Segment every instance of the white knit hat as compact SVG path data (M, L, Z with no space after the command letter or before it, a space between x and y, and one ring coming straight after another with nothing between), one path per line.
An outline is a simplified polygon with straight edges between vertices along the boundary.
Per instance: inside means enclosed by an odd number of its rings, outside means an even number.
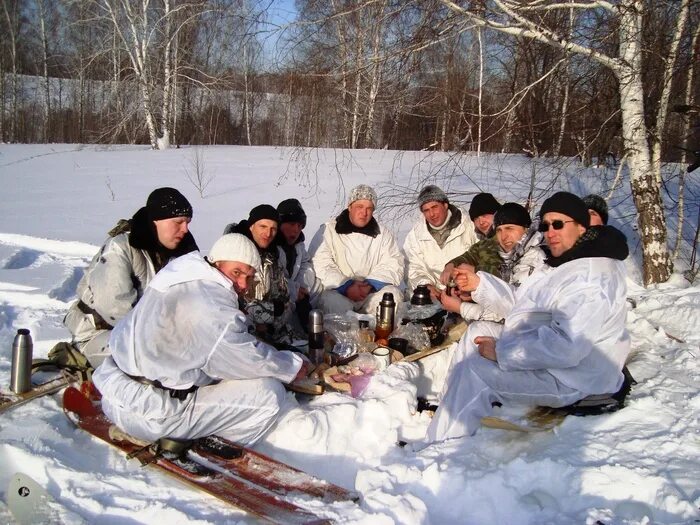
M208 255L208 260L212 263L219 261L235 261L247 264L259 272L261 265L261 260L255 244L242 234L234 233L230 233L224 235L217 240L212 247Z
M368 200L372 202L373 206L377 207L377 195L374 189L367 185L361 184L352 189L348 201L348 206L354 202L358 200Z

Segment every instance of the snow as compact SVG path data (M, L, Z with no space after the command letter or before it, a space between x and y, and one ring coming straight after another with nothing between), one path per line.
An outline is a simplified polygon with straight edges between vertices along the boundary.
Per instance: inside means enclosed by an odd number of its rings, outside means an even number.
M554 431L526 434L483 428L475 436L428 447L418 453L396 446L396 441L422 438L430 416L414 412L416 395L435 395L444 380L450 353L449 349L414 363L399 363L376 376L359 400L338 392L296 401L290 393L288 409L257 449L361 494L360 504L299 501L303 505L341 523L396 524L563 524L693 523L700 519L700 466L699 415L700 289L676 273L668 283L642 288L640 246L627 182L612 195L611 221L627 234L634 254L628 259L630 308L627 322L634 346L629 368L638 381L623 411L586 418L568 417ZM468 203L473 192L490 191L501 200L525 200L532 171L537 173L538 202L557 189L573 189L580 194L602 191L601 181L614 179L614 172L502 155L457 158L443 154L423 152L312 150L254 147L200 147L212 180L202 199L186 176L195 148L154 151L142 146L0 145L0 386L9 385L12 339L20 326L32 330L35 357L44 357L56 342L70 338L61 321L84 269L117 219L131 216L156 186L178 187L194 205L193 233L204 254L230 221L244 219L252 206L296 196L307 210L307 242L320 224L341 210L350 189L359 182L374 185L380 193L380 216L394 228L401 243L417 214L410 202L422 185L436 182ZM5 489L13 473L21 470L36 479L63 508L62 523L254 523L254 518L170 479L126 461L121 454L74 427L62 413L58 396L47 396L0 415L0 500L6 501ZM4 503L0 503L0 522L13 522Z

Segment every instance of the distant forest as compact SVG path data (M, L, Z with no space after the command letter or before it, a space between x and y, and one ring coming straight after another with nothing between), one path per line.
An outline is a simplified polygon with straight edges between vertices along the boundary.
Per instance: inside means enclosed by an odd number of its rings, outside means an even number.
M619 160L625 155L619 82L621 77L594 54L621 60L621 9L643 8L639 38L644 115L649 133L664 137L663 160L679 160L682 152L671 145L684 144L688 115L671 112L674 106L695 104L700 94L697 63L700 6L697 1L599 2L497 2L297 0L297 20L285 26L275 26L267 12L270 2L212 0L4 0L0 20L0 140L10 142L151 143L155 148L177 144L232 144L460 151L523 152L535 156L579 156L586 164L598 159ZM530 35L527 30L556 35L586 49L567 48ZM532 7L502 22L503 14L527 3ZM492 30L495 24L507 24L514 32Z

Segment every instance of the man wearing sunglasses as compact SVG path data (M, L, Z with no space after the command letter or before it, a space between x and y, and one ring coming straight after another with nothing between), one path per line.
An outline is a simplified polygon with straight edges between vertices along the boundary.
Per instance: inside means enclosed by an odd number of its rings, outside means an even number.
M472 323L454 354L438 410L429 426L425 442L429 443L474 434L479 427L481 418L491 413L493 402L512 402L554 407L567 406L590 395L616 393L624 383L622 369L630 349L630 341L625 327L626 309L626 274L623 260L629 255L624 234L610 226L589 227L588 207L578 196L560 191L545 201L540 211L540 226L550 253L544 266L535 272L516 290L500 279L487 273L462 270L456 281L461 291L470 292L477 302L487 304L506 301L511 305L503 325L484 321Z

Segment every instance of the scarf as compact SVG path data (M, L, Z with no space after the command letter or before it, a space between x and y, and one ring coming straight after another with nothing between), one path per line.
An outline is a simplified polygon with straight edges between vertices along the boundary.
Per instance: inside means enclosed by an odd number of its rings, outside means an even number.
M559 256L555 257L549 254L545 262L552 267L557 267L567 262L582 258L595 257L605 257L617 260L623 260L627 258L629 251L625 235L614 227L607 225L589 227L577 241L574 246Z
M358 233L372 237L378 237L380 230L378 223L373 216L365 227L357 227L350 221L349 214L349 210L345 209L340 213L336 219L335 231L339 234L343 235L345 234Z
M160 270L172 259L199 249L193 237L189 231L175 249L169 249L165 247L159 242L156 229L153 221L149 219L146 208L142 206L129 221L129 244L134 248L146 251L154 266L156 272Z

